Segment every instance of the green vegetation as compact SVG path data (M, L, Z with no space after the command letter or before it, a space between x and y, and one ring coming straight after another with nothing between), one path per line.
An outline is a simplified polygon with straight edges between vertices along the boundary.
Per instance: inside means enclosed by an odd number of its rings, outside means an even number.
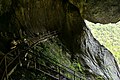
M93 33L93 35L98 41L112 52L116 59L119 64L120 64L120 22L119 22L115 24L110 24L112 23L106 24L98 24L100 23L95 24L87 21L84 22L86 22L88 27L90 28L92 33Z
M78 61L72 61L71 59L71 55L68 53L71 53L67 49L57 37L55 37L51 39L47 39L47 40L42 42L38 44L31 48L33 49L29 50L28 55L29 65L28 64L27 62L28 68L30 64L31 63L33 68L35 66L32 63L36 63L31 61L31 60L35 60L37 64L43 65L39 68L45 72L49 73L54 76L58 78L59 78L59 75L54 72L55 71L58 72L68 78L74 80L74 79L76 80L80 80L78 79L82 78L82 80L86 80L85 78L85 74L84 70L81 65ZM17 67L17 68L13 74L12 74L11 78L19 80L19 79L30 80L28 79L37 80L47 80L49 77L49 80L53 80L51 79L50 78L50 77L42 73L41 73L34 69L29 68L27 70L23 68L19 67ZM27 74L29 73L29 75L25 75ZM73 75L75 74L76 76ZM16 76L18 77L13 77ZM44 68L43 66L44 64ZM50 70L51 68L52 70ZM52 71L53 69L54 71ZM22 71L19 71L20 70ZM20 76L17 76L18 75Z
M71 55L68 53L70 53L68 49L67 51L67 49L61 42L58 38L53 38L55 39L48 40L42 43L35 46L34 49L37 49L38 52L42 52L40 53L43 54L48 57L49 57L48 59L53 63L59 65L62 69L61 68L60 73L66 76L71 79L74 79L74 75L73 76L75 70L75 74L78 75L82 75L82 78L86 77L85 76L84 72L80 63L76 61L71 61ZM75 77L77 79L75 80L79 80L79 77ZM46 62L47 61L43 60L46 65L45 61ZM52 66L55 66L53 65L49 64ZM69 68L66 68L67 66ZM58 71L59 73L59 68ZM64 66L62 66L63 64ZM64 67L65 65L66 67ZM51 59L53 60L50 60ZM47 64L48 66L48 63ZM69 73L70 72L72 73Z

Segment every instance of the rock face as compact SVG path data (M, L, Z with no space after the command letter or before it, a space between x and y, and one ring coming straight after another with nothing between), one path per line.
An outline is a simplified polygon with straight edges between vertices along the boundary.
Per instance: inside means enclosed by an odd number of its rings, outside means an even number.
M84 17L89 20L93 22L107 23L112 22L114 23L120 20L120 17L119 19L120 15L119 13L120 13L119 11L120 7L119 9L120 5L120 2L117 0L104 0L106 1L102 0L88 0L90 1L86 1L86 10L84 14L86 15Z
M87 70L88 68L88 72L92 74L94 73L94 74L103 76L105 80L110 80L108 79L115 80L119 80L120 76L119 77L120 72L119 74L119 69L114 58L113 57L112 53L106 49L103 45L99 45L101 44L94 38L93 38L91 33L88 28L85 28L83 32L83 35L85 35L84 37L80 37L80 40L79 38L77 39L81 41L77 42L80 44L81 50L80 59L81 63L86 67ZM115 75L113 76L110 75Z
M58 34L59 38L63 43L68 48L71 53L71 59L77 59L79 63L81 63L85 73L86 77L87 80L96 80L96 76L104 80L119 80L120 78L120 72L116 62L115 59L110 51L109 51L96 40L91 33L89 29L86 25L84 21L84 18L89 20L93 22L107 23L112 22L117 22L119 19L119 1L115 0L113 4L111 0L109 1L100 1L90 0L85 2L84 0L33 0L16 0L18 1L12 0L2 0L0 3L0 51L4 52L4 54L9 47L9 42L11 39L15 39L28 38L28 39L35 36L35 34L39 33L41 35L48 32L49 31L56 31L60 34Z
M114 23L120 20L120 13L119 15L120 11L119 13L120 8L118 7L120 7L120 3L119 0L69 0L72 4L76 5L80 10L80 13L81 11L83 17L88 20L95 23L99 22L100 23L108 23L112 22Z

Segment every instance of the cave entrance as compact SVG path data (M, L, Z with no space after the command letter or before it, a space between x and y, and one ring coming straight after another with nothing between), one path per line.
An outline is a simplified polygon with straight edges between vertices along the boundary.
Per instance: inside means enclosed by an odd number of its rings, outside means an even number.
M97 23L96 24L88 21L86 19L85 21L86 25L88 26L91 31L93 35L100 43L100 44L104 45L107 49L111 51L115 57L119 65L120 65L120 21L116 23L103 24Z

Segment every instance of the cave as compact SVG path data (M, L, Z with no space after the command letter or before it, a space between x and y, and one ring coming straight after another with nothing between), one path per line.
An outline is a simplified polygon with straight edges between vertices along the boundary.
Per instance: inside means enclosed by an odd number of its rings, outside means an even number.
M120 20L120 16L119 11L120 7L119 0L62 0L16 0L18 1L12 0L1 0L0 3L0 79L3 80L41 80L120 80L120 73L118 65L113 55L105 46L100 44L100 43L97 39L93 37L93 35L88 27L84 21L85 19L94 23L100 23L104 24L111 23L115 23Z

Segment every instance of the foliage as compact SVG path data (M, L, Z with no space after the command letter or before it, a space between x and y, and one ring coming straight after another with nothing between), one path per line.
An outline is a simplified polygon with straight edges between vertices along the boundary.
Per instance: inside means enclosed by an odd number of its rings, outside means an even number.
M49 57L48 60L49 58L53 60L52 63L54 63L58 65L62 68L60 72L62 74L63 74L69 78L74 79L74 75L73 75L74 73L74 70L76 75L77 75L81 74L83 78L83 76L85 76L83 71L82 68L82 67L79 62L72 62L71 59L71 55L69 54L69 50L67 50L67 49L61 42L58 38L53 38L55 39L47 40L47 41L37 45L37 46L34 47L38 49L38 51L42 51L43 54ZM77 72L82 72L78 74ZM67 66L69 68L66 68ZM46 62L45 60L44 62ZM50 63L49 65L51 65ZM54 66L53 64L52 66ZM66 67L64 67L65 65ZM70 73L68 72L72 72ZM71 73L72 73L73 73L72 75ZM76 79L77 80L77 76ZM48 66L48 63L47 64ZM70 69L72 70L69 70Z
M44 41L38 44L33 47L32 48L32 49L28 51L28 57L25 59L28 59L29 62L24 61L22 64L28 66L26 70L26 67L25 69L20 67L17 67L17 68L13 74L12 74L11 78L14 79L21 80L19 79L26 80L30 80L28 79L35 80L47 80L48 78L49 77L43 74L44 73L40 74L34 69L33 70L28 68L30 64L31 63L33 67L32 61L30 60L35 60L35 61L39 63L37 64L43 65L47 67L42 67L41 65L41 68L40 69L44 71L44 70L48 72L46 73L51 73L49 74L56 76L54 77L59 77L59 75L54 73L54 72L49 70L48 68L51 68L52 69L69 78L72 79L76 78L76 80L79 80L80 77L82 78L86 77L85 76L84 72L80 63L76 61L75 63L75 61L71 61L71 55L69 53L69 49L68 51L64 45L62 45L61 41L57 38L52 38L54 39L49 39L46 41ZM74 74L75 74L79 77L75 77ZM17 76L18 75L20 76Z
M62 43L57 37L55 37L51 39L48 39L38 44L33 47L28 52L28 58L27 58L29 62L26 63L24 60L23 65L27 65L29 68L28 63L30 63L34 66L35 65L31 63L35 63L42 65L44 65L44 67L41 66L40 69L44 71L48 71L46 72L49 73L54 76L58 78L59 78L59 75L55 73L54 72L49 70L48 68L50 68L58 72L60 72L60 74L64 75L64 76L73 80L76 79L74 80L79 80L81 78L82 78L81 80L87 80L87 73L84 68L83 68L78 60L76 60L72 61L71 58L70 52ZM53 80L49 78L50 77L46 75L41 72L41 73L36 71L35 69L31 69L27 68L28 69L24 68L26 69L19 67L17 67L17 68L13 74L12 74L11 78L13 79L22 80L20 79L25 80L48 80L46 79ZM94 75L94 78L99 80L103 80L102 76ZM29 60L34 60L37 62L33 62ZM73 75L75 74L76 76ZM20 76L17 76L18 75Z
M98 23L96 24L86 21L85 21L87 25L91 30L91 32L92 32L94 37L103 45L106 47L112 52L116 59L119 64L120 64L120 35L119 37L120 33L120 22L119 22L115 24L110 23L108 24L102 24Z

